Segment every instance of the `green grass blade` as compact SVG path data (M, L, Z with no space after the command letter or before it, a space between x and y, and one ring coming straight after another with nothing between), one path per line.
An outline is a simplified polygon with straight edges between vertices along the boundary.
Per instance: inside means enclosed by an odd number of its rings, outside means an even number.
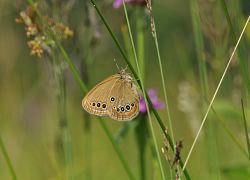
M247 65L244 57L243 56L243 49L240 45L239 47L238 54L240 67L244 83L247 90L250 95L250 81L248 73L248 65ZM220 0L222 5L223 11L226 17L228 25L229 25L230 31L232 35L231 37L235 45L237 43L237 39L235 30L234 30L232 21L230 17L229 13L225 0Z
M213 107L213 105L211 108L216 118L217 122L219 122L226 132L230 137L232 140L238 147L245 156L248 157L248 153L246 152L244 148L238 140L234 135L233 133L223 120L221 119ZM207 104L209 104L209 103L206 99Z
M124 23L124 25L122 25L121 30L123 36L123 40L125 48L126 53L128 57L128 58L130 61L133 67L137 66L135 64L135 62L133 58L133 51L131 46L130 45L130 41L127 27Z
M158 162L160 167L162 178L163 179L165 180L166 179L163 168L160 155L159 150L157 143L155 134L152 122L152 118L149 110L149 106L146 98L145 91L144 83L145 82L141 81L142 87L142 89L144 97L146 104L147 111L149 120L150 127L153 139L155 150L157 154ZM125 2L124 4L124 0L123 1L123 6L126 19L129 33L131 43L133 50L134 56L136 63L138 72L140 79L142 79L141 76L142 76L140 66L139 68L139 64L135 48L131 31L130 23L129 21L127 12Z
M151 17L153 32L152 31L153 35L154 41L157 53L158 60L160 72L161 77L161 81L163 89L164 95L165 104L167 105L168 103L168 97L166 89L165 79L162 66L162 62L160 53L158 41L157 34L157 29L156 29L154 17L153 16L151 11L150 14L151 12ZM170 113L170 109L168 108L166 108L168 119L169 129L171 133L172 139L175 143L174 133L173 128L172 121Z
M76 79L76 80L79 85L81 89L84 93L87 93L87 88L85 84L82 80L80 76L78 71L75 66L72 62L68 55L62 46L59 42L57 42L57 46L62 54L62 55L64 58L64 59L67 63L70 69L73 74L73 75Z
M250 161L250 142L249 137L248 133L249 135L248 130L247 123L245 113L243 101L241 98L242 112L244 123L244 127L246 139L248 152L249 158Z
M136 31L137 39L136 37L137 52L137 56L139 65L141 72L141 81L145 83L145 53L144 51L145 47L144 26L144 8L140 6L139 6L137 7L136 8Z
M183 169L183 171L188 162L194 148L194 146L195 146L202 129L206 121L208 114L209 113L216 96L221 86L222 82L223 81L233 58L235 54L239 44L245 31L250 19L250 16L249 16L243 28L236 45L235 46L230 58L226 66L222 75L215 91L207 109L205 114L203 118L199 129L191 147L184 164Z
M65 154L65 158L66 168L68 172L67 171L67 176L69 180L74 180L75 178L74 172L74 168L73 164L74 164L73 160L72 143L71 135L70 134L69 129L68 127L64 127L62 130L63 147L64 149Z
M113 147L119 158L122 163L123 166L129 177L129 179L134 180L136 179L133 174L122 153L119 147L115 141L110 131L104 121L100 118L98 118L101 125L104 130L110 141L113 146Z
M202 95L206 99L208 99L208 95L209 91L208 84L207 71L205 53L204 43L201 24L201 20L199 12L203 10L199 8L197 0L191 0L190 3L190 8L192 19L193 31L195 43L196 53L198 64L199 72L200 86L202 91ZM220 175L219 170L218 153L216 140L215 135L215 131L214 122L210 119L208 118L207 126L205 127L206 141L207 150L206 152L208 156L206 161L207 163L209 173L209 177L213 179L219 179ZM206 106L202 106L203 111L205 107Z
M146 62L144 48L145 50L145 39L144 34L145 36L144 29L144 7L138 6L135 7L136 18L135 33L136 31L137 58L140 69L141 74L141 80L145 85L145 78L146 80L145 73L145 60ZM143 116L143 118L138 120L140 121L138 125L137 129L135 132L137 136L137 141L139 152L139 157L140 178L141 180L145 180L146 178L146 168L145 149L147 144L147 140L148 132L147 125L148 125L146 116ZM131 29L130 29L128 34L129 44L132 50L133 57L135 57L135 52L133 47L131 47L131 39L130 35ZM131 57L136 64L136 59L132 58ZM126 20L129 21L129 20L126 15Z
M1 136L0 134L0 148L2 152L4 158L10 171L10 173L12 177L13 180L17 180L17 177L12 164L7 151Z
M64 69L62 69L60 62L57 56L53 53L51 53L51 55L53 70L56 87L57 103L58 108L59 126L63 148L65 162L66 168L66 173L69 180L74 180L74 173L73 164L74 164L73 160L72 145L72 141L69 130L68 123L66 103L66 84L65 80Z

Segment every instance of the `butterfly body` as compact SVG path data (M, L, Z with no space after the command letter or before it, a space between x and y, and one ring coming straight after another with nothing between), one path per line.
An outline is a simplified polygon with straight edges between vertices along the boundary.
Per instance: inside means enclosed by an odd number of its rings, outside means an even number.
M137 116L139 112L139 95L136 86L134 85L132 77L127 73L123 69L117 74L113 75L107 78L101 82L91 89L89 93L85 96L82 102L82 105L85 110L91 114L102 116L109 116L113 119L120 121L127 121L131 120Z

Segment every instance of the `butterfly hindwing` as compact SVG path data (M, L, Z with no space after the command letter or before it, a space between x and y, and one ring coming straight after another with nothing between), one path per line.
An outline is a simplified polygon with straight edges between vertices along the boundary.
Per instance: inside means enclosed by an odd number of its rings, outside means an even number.
M116 96L118 97L117 101L113 104L113 109L112 107L110 117L113 119L120 121L128 121L134 118L138 115L139 111L139 98L135 85L131 82L124 82L117 91L120 93Z

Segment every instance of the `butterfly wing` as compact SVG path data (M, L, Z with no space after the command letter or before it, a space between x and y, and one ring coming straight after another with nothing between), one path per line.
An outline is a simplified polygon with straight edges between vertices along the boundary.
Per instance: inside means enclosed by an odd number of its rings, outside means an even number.
M138 115L139 111L139 96L136 87L132 82L123 81L121 82L117 82L120 83L115 92L117 92L116 97L117 97L117 101L116 101L112 104L113 106L110 110L110 117L113 119L120 121L128 121L133 119Z
M112 91L116 85L120 78L120 76L118 73L107 78L101 82L91 89L91 90L84 98L82 102L82 105L85 110L91 114L97 115L100 116L109 116L110 114L110 110L109 112L110 107L109 106L109 102L108 98L112 92Z

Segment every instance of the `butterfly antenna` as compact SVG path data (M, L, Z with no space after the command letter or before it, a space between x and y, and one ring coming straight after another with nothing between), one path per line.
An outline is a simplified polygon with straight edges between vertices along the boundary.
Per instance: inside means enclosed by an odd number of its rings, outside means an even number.
M120 72L120 69L115 58L114 57L114 61L116 65L119 72Z
M128 63L124 69L124 71L126 71L128 67Z

